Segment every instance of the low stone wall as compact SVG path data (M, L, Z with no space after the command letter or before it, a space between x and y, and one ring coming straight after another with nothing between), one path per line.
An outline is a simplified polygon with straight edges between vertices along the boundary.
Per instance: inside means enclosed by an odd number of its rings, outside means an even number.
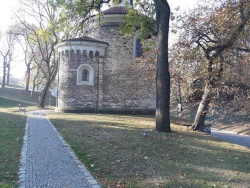
M55 112L66 113L95 113L112 114L129 114L146 115L155 115L155 109L120 109L108 108L104 109L86 108L57 108L56 107Z

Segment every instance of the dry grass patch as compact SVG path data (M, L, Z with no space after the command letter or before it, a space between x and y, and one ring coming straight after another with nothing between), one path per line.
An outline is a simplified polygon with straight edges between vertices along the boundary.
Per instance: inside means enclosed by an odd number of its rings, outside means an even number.
M169 134L163 134L153 131L155 124L154 117L117 115L93 114L50 114L49 117L58 130L70 145L77 155L97 178L103 187L204 187L249 187L250 181L250 150L244 147L222 141L205 134L190 131L185 127L172 124L173 133ZM148 136L143 136L143 132L148 132ZM181 124L185 124L184 120L181 118ZM173 120L178 124L178 118Z

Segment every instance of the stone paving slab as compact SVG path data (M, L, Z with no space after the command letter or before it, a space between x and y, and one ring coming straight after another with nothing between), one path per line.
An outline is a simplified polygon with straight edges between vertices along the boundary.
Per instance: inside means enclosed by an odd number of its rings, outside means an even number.
M66 143L46 116L46 114L41 111L28 112L28 116L26 126L26 132L24 138L24 142L22 151L21 156L21 163L19 173L19 178L20 184L19 188L86 188L100 188L100 185L98 183L88 171L86 168L75 155L68 144Z

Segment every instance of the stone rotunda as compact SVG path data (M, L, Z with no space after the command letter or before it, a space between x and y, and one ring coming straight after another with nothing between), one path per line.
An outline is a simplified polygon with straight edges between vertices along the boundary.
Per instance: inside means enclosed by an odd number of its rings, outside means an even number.
M125 17L128 12L124 1L120 1L119 5L103 11L103 25L100 26L99 23L92 23L86 31L86 33L83 37L66 40L59 44L57 47L59 61L58 92L56 112L89 112L132 113L155 113L155 86L153 80L145 80L145 72L148 67L141 63L135 62L136 57L140 57L142 53L141 46L136 34L132 37L125 37L119 33L119 25L125 21ZM132 5L132 1L128 2Z

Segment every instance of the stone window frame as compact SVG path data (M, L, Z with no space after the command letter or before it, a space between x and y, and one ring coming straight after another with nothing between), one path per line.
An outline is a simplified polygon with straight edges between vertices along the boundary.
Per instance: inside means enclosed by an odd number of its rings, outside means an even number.
M94 71L92 67L90 65L86 64L83 64L79 66L77 70L77 80L76 78L77 83L75 84L80 85L86 85L93 86L94 84ZM83 71L86 70L87 70L89 74L88 75L88 79L89 77L88 81L84 80L83 79Z

